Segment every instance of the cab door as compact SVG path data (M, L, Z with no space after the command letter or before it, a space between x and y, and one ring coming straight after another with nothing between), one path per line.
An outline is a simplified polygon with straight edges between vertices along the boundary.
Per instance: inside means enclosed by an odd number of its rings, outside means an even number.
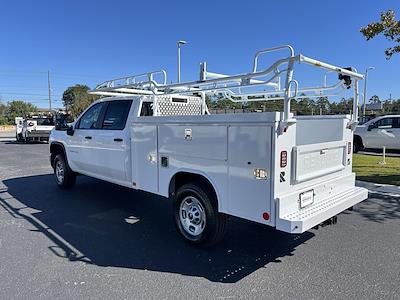
M365 146L368 148L380 148L384 147L391 148L396 144L395 130L394 130L396 118L390 117L386 117L378 120L370 127L368 129L365 134Z
M106 107L104 111L104 116L101 122L101 129L96 131L96 136L93 142L93 151L95 154L95 163L98 174L113 182L122 184L130 182L130 166L131 162L130 151L130 139L128 119L132 105L132 99L121 100L114 100L106 102Z
M101 102L95 104L88 108L84 114L80 118L75 125L74 131L73 135L68 137L67 156L70 167L76 172L94 174L98 171L96 167L97 161L94 149L94 143L97 133L101 127L101 122L102 116L107 103Z
M391 149L395 149L400 150L400 117L397 117L393 118L393 124L391 130L388 130L393 136L392 142L390 146Z

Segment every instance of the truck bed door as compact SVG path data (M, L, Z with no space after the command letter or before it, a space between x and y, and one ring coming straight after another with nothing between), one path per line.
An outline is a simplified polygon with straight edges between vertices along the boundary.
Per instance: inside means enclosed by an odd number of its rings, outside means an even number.
M157 193L158 191L158 156L157 141L158 129L156 125L149 125L133 124L131 131L132 167L132 173L133 187L150 192Z
M230 214L262 223L268 222L263 217L263 213L271 214L270 210L271 206L270 198L271 178L271 136L272 128L269 126L247 126L230 126L228 130L228 143L229 185L229 198L228 209ZM264 173L266 177L263 177Z

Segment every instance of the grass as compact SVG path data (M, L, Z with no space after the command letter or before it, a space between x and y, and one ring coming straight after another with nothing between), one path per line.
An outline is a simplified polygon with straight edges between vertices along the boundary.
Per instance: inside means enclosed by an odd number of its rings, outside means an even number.
M379 164L383 160L382 156L369 155L357 154L353 154L353 170L356 174L357 179L359 180L385 184L400 185L400 157L386 157L386 165Z

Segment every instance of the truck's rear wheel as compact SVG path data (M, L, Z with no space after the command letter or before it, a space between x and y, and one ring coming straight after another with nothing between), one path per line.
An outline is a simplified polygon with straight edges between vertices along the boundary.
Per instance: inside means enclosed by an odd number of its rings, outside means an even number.
M57 185L61 188L64 189L70 188L75 184L76 180L76 174L73 173L69 168L66 163L64 155L60 154L59 154L55 157L54 162L54 173Z
M225 231L227 216L217 211L217 201L210 190L204 185L200 183L188 183L179 188L174 198L174 213L175 223L178 231L183 238L192 245L201 246L209 246L214 244L222 239Z

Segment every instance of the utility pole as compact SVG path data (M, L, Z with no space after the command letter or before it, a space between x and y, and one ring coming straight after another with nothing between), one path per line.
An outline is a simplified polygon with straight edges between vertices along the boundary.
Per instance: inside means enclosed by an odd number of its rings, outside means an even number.
M48 71L48 93L49 107L50 113L52 109L51 96L51 90L50 75L50 71Z

